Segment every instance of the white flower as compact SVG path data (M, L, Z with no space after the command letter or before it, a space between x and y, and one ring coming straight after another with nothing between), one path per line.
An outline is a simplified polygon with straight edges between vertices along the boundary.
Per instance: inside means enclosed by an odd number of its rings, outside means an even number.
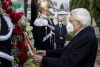
M21 17L19 21L20 22L24 20L22 17Z
M28 28L26 28L26 32L29 32L31 30Z
M31 30L33 30L33 28L34 27L30 26Z
M26 22L26 26L30 26L30 23L28 22Z
M33 39L33 35L31 35L27 36L31 39Z
M30 26L26 26L26 32L31 32L32 31L32 27Z
M28 32L28 35L33 35L32 32Z
M28 26L28 29L29 27L31 32L33 29L33 27L32 26Z
M26 26L26 23L24 19L20 19L19 23L20 22L23 26Z
M31 30L27 25L26 30L26 32L30 32Z
M28 33L26 32L24 32L27 37L28 35Z
M22 18L23 19L27 18L23 15Z
M23 24L21 25L26 26L26 23L24 22L21 23Z

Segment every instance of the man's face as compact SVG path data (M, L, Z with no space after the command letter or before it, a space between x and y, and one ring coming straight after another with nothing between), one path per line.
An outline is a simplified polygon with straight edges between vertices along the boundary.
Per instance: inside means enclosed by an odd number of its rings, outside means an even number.
M62 19L58 18L58 22L62 22Z
M72 32L77 33L79 31L82 26L81 22L74 19L74 15L71 15L69 20L72 25L73 25L74 31Z

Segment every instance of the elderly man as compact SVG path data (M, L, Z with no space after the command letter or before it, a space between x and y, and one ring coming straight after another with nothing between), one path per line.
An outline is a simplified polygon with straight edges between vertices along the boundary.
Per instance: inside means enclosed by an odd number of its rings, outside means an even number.
M34 62L38 62L38 63L42 62L42 67L94 67L94 64L97 52L97 40L95 35L90 26L91 20L90 14L89 11L83 8L78 8L71 11L70 23L68 23L67 27L67 31L69 32L73 32L75 34L74 38L70 41L66 47L62 49L54 50L43 51L41 50L37 51L37 54L39 55L33 55L32 57Z
M64 46L65 41L67 33L66 26L62 24L63 22L63 21L62 17L58 17L58 23L59 24L55 25L55 37L56 49L63 48Z

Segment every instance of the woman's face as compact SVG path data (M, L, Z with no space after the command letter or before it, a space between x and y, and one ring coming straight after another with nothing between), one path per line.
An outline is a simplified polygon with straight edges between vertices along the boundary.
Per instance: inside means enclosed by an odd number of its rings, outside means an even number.
M48 15L48 11L44 9L42 9L42 14L46 15L47 17Z

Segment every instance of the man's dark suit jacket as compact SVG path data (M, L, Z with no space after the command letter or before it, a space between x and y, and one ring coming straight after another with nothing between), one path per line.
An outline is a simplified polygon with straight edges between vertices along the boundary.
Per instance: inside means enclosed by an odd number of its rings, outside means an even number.
M47 56L43 57L42 62L42 67L94 67L95 60L97 52L97 46L98 46L96 37L94 33L91 29L91 27L86 27L86 28L80 31L69 43L65 48L56 50L52 50L46 51L46 55Z
M61 36L60 33L60 28L58 23L55 27L55 42L57 43L64 44L65 42L65 41L67 34L66 26L62 24L61 31ZM59 37L63 37L65 39L61 40L59 39Z

